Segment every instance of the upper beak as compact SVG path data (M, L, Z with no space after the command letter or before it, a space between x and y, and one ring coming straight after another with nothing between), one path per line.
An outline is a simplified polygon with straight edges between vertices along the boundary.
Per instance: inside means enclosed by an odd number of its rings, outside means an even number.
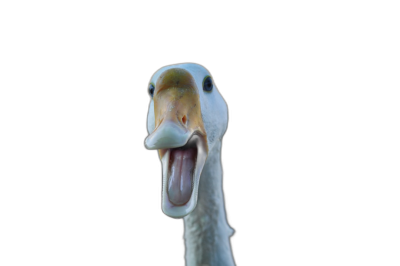
M193 78L186 70L175 68L166 71L158 79L154 93L154 99L155 129L145 140L145 147L150 150L176 148L181 147L187 144L193 134L196 133L205 137L205 132L201 114L199 96L198 91Z

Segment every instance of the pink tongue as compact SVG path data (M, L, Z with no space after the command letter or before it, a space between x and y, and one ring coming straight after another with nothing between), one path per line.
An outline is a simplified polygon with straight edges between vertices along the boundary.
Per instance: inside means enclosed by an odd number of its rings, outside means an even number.
M191 196L192 188L192 177L195 165L196 150L192 148L183 150L181 149L172 149L170 156L170 174L168 184L168 193L169 199L173 204L178 205L182 205L188 202Z

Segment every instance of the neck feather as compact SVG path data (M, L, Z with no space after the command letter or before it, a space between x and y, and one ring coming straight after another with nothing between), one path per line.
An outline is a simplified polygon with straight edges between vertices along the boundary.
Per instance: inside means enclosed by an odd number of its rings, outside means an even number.
M225 210L222 183L221 146L221 142L218 142L210 152L202 172L200 180L198 199L197 205L193 212L184 218L185 232L184 236L185 240L186 252L185 257L187 266L198 266L202 265L213 266L231 266L235 265L230 243L230 237L234 231L228 224Z

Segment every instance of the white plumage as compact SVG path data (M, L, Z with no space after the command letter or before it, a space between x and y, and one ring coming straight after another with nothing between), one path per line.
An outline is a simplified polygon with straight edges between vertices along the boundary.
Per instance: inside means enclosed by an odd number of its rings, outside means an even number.
M230 237L233 233L233 229L227 223L222 186L221 146L223 136L227 128L228 120L228 108L223 98L219 92L208 70L199 64L186 63L166 66L155 72L149 83L154 85L155 89L149 106L147 127L150 135L146 139L145 144L148 149L158 149L163 167L163 183L162 204L164 213L175 218L184 217L185 231L186 265L191 266L195 265L226 266L235 265L230 244ZM178 159L170 156L175 156L175 149L181 149L183 155L188 148L194 147L197 151L196 164L192 176L192 190L190 199L184 204L174 204L171 198L171 187L175 181L171 181L171 168ZM211 77L213 87L211 91L203 90L203 82L207 76ZM195 109L198 102L202 113L195 117L195 113L188 111ZM183 102L187 94L193 94L193 103ZM181 175L176 182L184 183L185 175L184 170L180 170ZM183 192L188 189L181 186ZM203 126L205 131L203 136L202 131ZM170 148L168 143L172 143Z

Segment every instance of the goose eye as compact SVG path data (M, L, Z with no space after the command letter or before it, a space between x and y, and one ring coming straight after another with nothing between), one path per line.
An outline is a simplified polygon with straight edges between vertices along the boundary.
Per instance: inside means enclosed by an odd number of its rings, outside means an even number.
M213 88L213 83L210 76L206 76L203 81L203 90L209 92L211 92Z
M153 97L154 91L155 88L153 84L149 84L148 90L150 95L152 96L150 97Z

